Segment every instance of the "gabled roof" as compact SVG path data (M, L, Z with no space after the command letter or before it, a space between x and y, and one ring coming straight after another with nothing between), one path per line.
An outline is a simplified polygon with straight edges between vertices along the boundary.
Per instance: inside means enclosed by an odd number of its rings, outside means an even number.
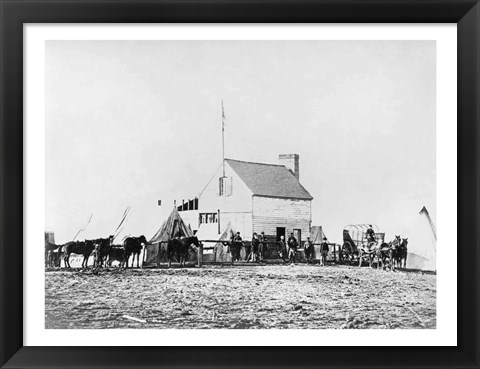
M224 159L253 193L254 195L272 197L299 199L312 200L313 198L305 188L300 183L290 170L283 165L266 164L241 161L230 159Z

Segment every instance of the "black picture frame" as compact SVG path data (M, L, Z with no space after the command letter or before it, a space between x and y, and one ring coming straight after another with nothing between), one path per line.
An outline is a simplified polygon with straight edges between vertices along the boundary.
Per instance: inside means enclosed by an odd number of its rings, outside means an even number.
M108 1L0 0L1 28L1 52L0 197L0 366L7 368L89 368L130 367L134 368L173 367L216 367L220 368L267 367L311 367L472 368L479 368L479 231L479 130L480 6L477 0L306 0L239 1L235 0L130 0ZM23 180L23 24L28 23L229 23L458 23L458 59L458 220L458 347L160 347L23 347L23 340Z

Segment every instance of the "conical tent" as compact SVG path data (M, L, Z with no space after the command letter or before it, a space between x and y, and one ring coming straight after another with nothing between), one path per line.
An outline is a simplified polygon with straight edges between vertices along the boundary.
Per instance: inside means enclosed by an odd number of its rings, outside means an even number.
M423 207L408 234L408 243L407 268L426 270L436 270L436 229L434 224L427 209Z
M191 229L185 224L175 206L167 219L148 243L146 250L146 259L144 265L147 266L157 265L161 260L161 256L164 255L165 251L166 242L177 235L181 237L188 237L193 236Z
M215 244L214 248L215 262L232 262L232 257L231 251L229 245L225 245L222 241ZM229 222L221 234L218 240L223 241L229 241L233 238L236 233L234 229L231 227L231 223Z

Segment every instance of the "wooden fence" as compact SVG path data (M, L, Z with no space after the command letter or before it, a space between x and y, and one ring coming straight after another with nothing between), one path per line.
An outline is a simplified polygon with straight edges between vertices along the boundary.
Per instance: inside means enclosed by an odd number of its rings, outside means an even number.
M206 264L219 264L232 263L232 241L228 240L210 240L200 240L200 247L190 249L188 260L195 261L198 266ZM280 243L276 241L266 241L263 258L268 261L273 261L281 259L278 253ZM328 259L331 262L337 263L339 260L340 245L334 244L329 244L330 248ZM251 241L242 241L242 245L240 249L240 260L246 260L248 250L251 246ZM306 261L305 256L304 247L297 248L297 261ZM314 247L313 260L320 260L320 244L314 243ZM160 266L160 263L166 262L164 253L159 250L159 254L156 266ZM161 241L158 246L161 248L168 241ZM145 264L145 257L146 253L143 254L143 261Z

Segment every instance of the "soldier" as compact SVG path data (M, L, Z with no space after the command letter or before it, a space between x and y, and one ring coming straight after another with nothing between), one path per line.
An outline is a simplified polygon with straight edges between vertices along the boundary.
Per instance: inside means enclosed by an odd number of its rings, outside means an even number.
M277 251L279 256L282 260L285 264L285 261L287 256L287 252L285 242L283 234L280 238L280 240L277 245Z
M304 244L304 247L305 257L308 265L309 261L313 258L313 244L310 239L310 237L307 237L307 239Z
M327 238L325 236L321 245L320 252L321 250L321 266L326 266L327 260L327 256L329 251L329 247Z
M297 249L298 243L295 237L294 236L293 231L287 241L288 247L288 257L292 265L295 261L295 257Z
M259 243L260 243L258 238L257 233L253 233L252 238L251 245L250 249L252 249L247 258L247 262L249 262L251 258L252 263L253 262L257 261L257 255L259 247Z
M260 238L259 242L260 241L258 253L258 259L260 262L263 261L265 252L267 247L267 238L264 232L262 230Z
M366 231L367 240L370 244L370 242L375 242L375 233L373 229L372 225L369 225L369 227Z
M234 253L233 257L234 261L239 261L240 259L240 252L242 244L242 239L240 235L240 232L237 232L233 239L233 249Z

